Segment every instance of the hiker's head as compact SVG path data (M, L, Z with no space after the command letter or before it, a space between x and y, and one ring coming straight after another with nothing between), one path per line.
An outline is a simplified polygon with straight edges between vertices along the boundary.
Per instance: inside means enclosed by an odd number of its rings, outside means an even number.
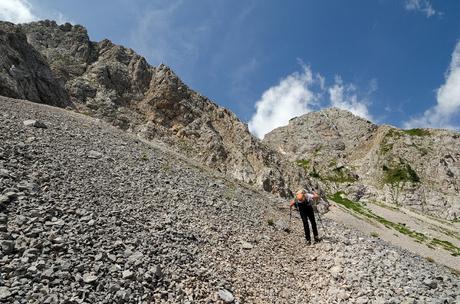
M298 201L302 201L305 200L305 196L306 194L305 190L300 190L296 192L296 198Z

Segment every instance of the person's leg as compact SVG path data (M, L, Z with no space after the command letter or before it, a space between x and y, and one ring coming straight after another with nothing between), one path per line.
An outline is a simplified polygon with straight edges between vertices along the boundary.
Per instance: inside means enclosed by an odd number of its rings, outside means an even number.
M308 216L307 214L304 206L299 206L299 209L300 215L302 219L303 225L304 227L305 237L307 241L311 241L310 232L308 222Z
M320 239L318 237L318 232L316 223L315 218L313 207L310 205L311 206L307 206L306 211L306 216L307 214L309 221L310 219L311 227L312 225L313 234L315 241Z

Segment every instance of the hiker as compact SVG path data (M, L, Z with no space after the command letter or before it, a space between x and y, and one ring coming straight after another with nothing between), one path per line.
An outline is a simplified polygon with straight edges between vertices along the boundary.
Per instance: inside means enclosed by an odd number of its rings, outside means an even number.
M305 189L297 191L295 199L290 202L290 206L291 210L294 205L298 209L303 222L305 234L306 241L309 246L311 244L310 231L308 222L309 220L313 230L314 242L316 243L320 241L320 238L318 236L318 232L314 213L313 204L314 200L316 203L319 199L319 195L315 192L309 194Z

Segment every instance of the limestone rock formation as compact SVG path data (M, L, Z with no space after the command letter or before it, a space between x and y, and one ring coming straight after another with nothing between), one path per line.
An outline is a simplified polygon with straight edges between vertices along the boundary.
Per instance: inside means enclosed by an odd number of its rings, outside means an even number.
M378 126L347 111L332 108L322 111L309 113L291 120L288 125L274 130L265 136L264 142L283 154L317 180L320 184L331 192L343 191L355 200L374 200L408 207L416 211L451 220L460 219L460 133L453 131L430 129L401 130L387 125Z
M69 104L69 98L64 88L63 83L58 82L44 58L39 52L28 44L25 33L17 26L11 23L5 22L0 22L0 95L26 99L36 102L59 106L65 106Z
M28 56L21 56L25 51L35 54L50 80L57 88L50 87L44 93L58 92L67 98L46 98L46 94L31 97L22 90L13 90L9 86L0 84L1 94L6 96L23 98L59 106L67 105L68 100L77 111L105 120L122 129L138 134L147 139L160 139L184 154L202 161L210 167L236 178L282 196L289 196L295 187L313 188L307 175L300 169L266 146L250 134L246 125L228 110L218 106L212 101L187 87L171 69L163 64L156 67L150 66L145 59L132 50L114 44L108 40L97 42L90 41L86 30L83 26L67 24L58 25L53 21L40 21L27 24L15 25L0 21L0 29L12 38L5 39L1 54L2 58L8 57L8 50L16 46L19 61L23 62L24 69L28 67ZM4 70L0 75L9 79L10 83L20 82L18 78L5 72L12 68L12 60L3 63ZM30 78L31 86L40 87L40 79ZM19 45L8 43L15 40L22 41ZM62 100L66 102L59 103L54 100Z

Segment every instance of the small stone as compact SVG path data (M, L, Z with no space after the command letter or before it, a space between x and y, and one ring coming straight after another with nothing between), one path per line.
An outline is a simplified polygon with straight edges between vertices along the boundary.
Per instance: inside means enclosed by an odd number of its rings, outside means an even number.
M98 253L95 257L95 261L99 261L99 260L103 259L103 258L105 254L101 252L102 253Z
M34 248L29 248L24 251L22 256L24 257L31 258L35 258L39 253L38 249Z
M31 267L27 268L27 272L34 273L38 272L37 271L37 270L36 266L29 266Z
M117 264L113 264L109 269L110 272L116 272L121 270L122 269L121 266L120 266Z
M9 191L4 194L11 200L9 201L16 199L18 195L17 194L17 193L13 191Z
M0 287L0 300L6 299L11 296L11 293L7 287Z
M86 273L83 275L83 279L84 283L85 283L89 284L94 282L99 278L95 275L90 273Z
M244 249L248 250L253 249L254 246L250 243L245 241L241 241L241 248Z
M356 301L355 303L360 304L365 304L369 302L369 298L366 296L361 296L363 297L359 297Z
M287 222L283 220L279 219L281 220L277 220L274 224L276 229L284 231L288 231L289 230L289 226Z
M112 254L108 253L110 254L107 254L108 259L112 261L113 262L117 261L116 260L116 255Z
M87 157L93 159L98 159L102 157L103 155L102 153L92 150L88 152Z
M234 297L232 293L225 289L221 289L223 290L219 290L218 294L221 300L222 300L226 303L232 303L234 301Z
M36 120L25 120L27 121L23 121L24 126L28 127L31 126L37 128L47 128L47 127L43 122Z
M347 292L343 290L340 290L337 295L337 298L344 300L346 300L350 298L350 294Z
M22 181L17 186L20 191L28 191L34 193L32 192L36 192L39 190L39 186L35 183L32 182Z
M155 271L154 272L156 277L158 278L162 278L164 274L163 273L161 268L158 264L155 268Z
M0 195L0 204L5 204L9 202L10 200L10 198L8 196L4 195Z
M423 284L427 286L431 289L433 289L437 288L437 282L433 280L429 279L425 279L423 282Z
M42 275L42 278L45 278L50 279L54 277L54 272L52 268L47 268L49 269L44 270L41 275Z
M0 169L0 177L9 178L10 176L10 172L8 170L4 169Z
M14 241L8 240L3 240L1 241L0 242L0 247L3 253L8 255L9 254L13 253L15 249L15 245Z
M331 267L329 270L329 271L333 277L336 277L340 275L340 274L343 270L341 266L336 265L336 266Z
M128 263L142 263L142 259L144 255L140 252L136 252L132 254L128 257Z
M126 270L122 272L122 278L125 279L132 279L134 277L134 273L133 272L129 270Z

